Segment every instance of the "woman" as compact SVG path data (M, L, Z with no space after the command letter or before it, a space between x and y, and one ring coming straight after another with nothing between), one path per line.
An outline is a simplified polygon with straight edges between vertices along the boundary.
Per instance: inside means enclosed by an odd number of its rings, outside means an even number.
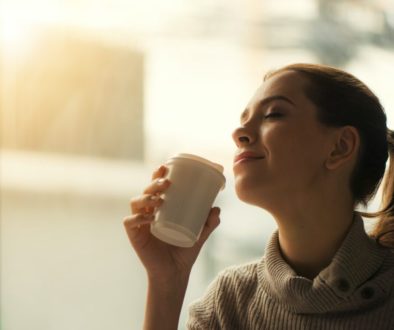
M271 213L278 227L267 244L263 258L243 265L230 267L220 272L203 297L190 306L187 328L195 329L394 329L394 253L394 225L393 174L394 133L386 127L386 115L377 97L361 82L350 74L328 66L304 64L295 64L267 74L262 85L258 88L241 117L241 124L232 135L237 148L236 153L251 152L255 159L236 161L233 166L236 192L240 200L262 208ZM200 239L194 247L185 249L168 245L154 238L149 231L149 225L153 219L152 212L164 201L159 197L172 182L162 179L166 169L163 165L153 173L152 182L141 195L131 200L131 216L124 218L124 224L131 243L146 269L148 277L148 289L144 329L176 329L191 269L203 244L219 223L219 207L212 208ZM368 213L354 211L358 204L366 206L378 189L384 174L388 154L390 161L383 187L382 212ZM365 232L361 216L378 218L377 226L369 237Z

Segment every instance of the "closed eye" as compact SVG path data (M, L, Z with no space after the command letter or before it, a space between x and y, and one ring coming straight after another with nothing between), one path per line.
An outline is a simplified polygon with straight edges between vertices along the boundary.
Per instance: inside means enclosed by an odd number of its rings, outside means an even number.
M271 113L267 115L263 118L276 117L280 117L284 115L280 113Z

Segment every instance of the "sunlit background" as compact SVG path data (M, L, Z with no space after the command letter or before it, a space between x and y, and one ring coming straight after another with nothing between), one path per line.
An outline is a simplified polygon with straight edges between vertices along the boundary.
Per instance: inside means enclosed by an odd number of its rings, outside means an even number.
M77 330L140 329L143 321L146 289L145 271L131 248L121 222L129 212L129 199L141 193L150 180L151 172L173 154L180 152L195 153L224 165L227 185L214 204L222 208L221 224L203 249L193 269L180 320L180 329L184 329L189 303L200 296L218 271L227 266L252 260L261 256L267 239L276 226L268 213L240 202L234 193L231 163L235 148L230 134L238 124L238 118L266 71L295 62L308 62L334 65L348 70L367 83L380 98L386 110L389 127L394 128L392 80L394 76L394 2L381 0L267 0L167 1L93 0L3 0L1 10L1 67L0 71L1 133L1 303L0 326L2 330ZM378 210L381 190L367 210Z

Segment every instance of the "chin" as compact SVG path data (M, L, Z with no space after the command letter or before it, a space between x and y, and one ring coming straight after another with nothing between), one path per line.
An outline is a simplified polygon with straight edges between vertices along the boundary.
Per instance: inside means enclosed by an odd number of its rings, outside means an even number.
M264 209L269 212L270 206L276 204L277 202L276 198L273 197L278 193L273 191L268 191L268 187L266 183L258 182L256 179L252 180L237 178L235 181L235 191L238 199L247 204L259 207ZM266 189L262 189L263 186Z
M245 182L245 180L236 180L235 185L235 191L238 198L242 201L248 204L256 205L258 204L258 200L261 199L262 193L258 188L259 188L258 184L255 182Z

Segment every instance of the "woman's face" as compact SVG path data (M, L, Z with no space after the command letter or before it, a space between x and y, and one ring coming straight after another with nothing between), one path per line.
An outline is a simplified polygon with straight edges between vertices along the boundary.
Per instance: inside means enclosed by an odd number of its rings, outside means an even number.
M285 205L292 201L304 201L320 191L319 185L323 184L326 171L324 165L330 146L328 136L328 129L316 120L317 110L314 104L304 95L303 88L307 80L297 72L287 71L275 75L263 83L257 90L247 106L246 111L241 118L241 126L233 132L233 139L237 147L236 155L245 151L250 151L265 158L236 162L233 167L236 193L240 199L250 204L260 206L268 210Z

